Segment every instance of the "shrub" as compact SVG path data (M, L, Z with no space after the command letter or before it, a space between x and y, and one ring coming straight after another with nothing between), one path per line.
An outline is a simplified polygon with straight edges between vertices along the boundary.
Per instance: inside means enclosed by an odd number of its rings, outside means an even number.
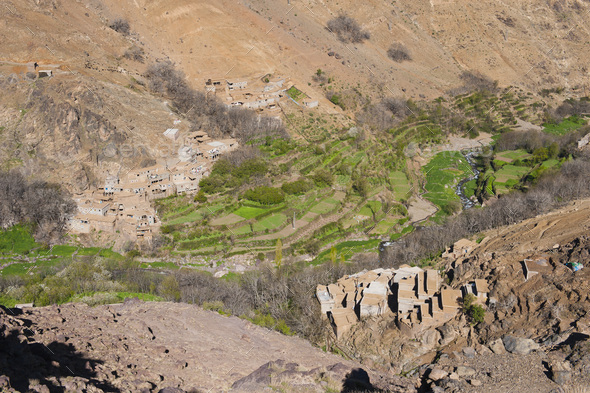
M145 58L144 57L144 50L141 48L135 45L133 45L133 46L126 50L126 51L123 56L124 58L142 63L144 63Z
M311 177L311 178L318 187L323 187L330 186L333 184L334 178L332 174L333 173L331 173L325 169L318 169Z
M284 194L282 190L278 188L271 187L265 186L261 186L253 189L247 190L244 194L244 198L246 198L264 205L270 205L282 203L284 200Z
M207 198L203 190L201 190L195 195L194 200L194 202L200 203L204 203L207 202Z
M483 323L485 315L485 311L483 307L475 303L476 297L472 294L467 294L463 300L463 311L472 324Z
M356 20L344 14L339 16L328 21L327 28L332 32L337 35L339 40L345 43L360 43L370 38L370 33L364 30L362 30Z
M310 183L304 179L301 179L291 182L284 183L281 188L285 194L294 195L300 195L305 193L311 189L312 187Z
M115 31L124 35L129 35L130 33L130 25L128 21L124 19L120 18L118 18L113 21L109 27Z
M409 50L401 43L397 42L392 44L388 50L387 49L387 54L390 59L396 62L400 63L404 61L411 61L412 59Z

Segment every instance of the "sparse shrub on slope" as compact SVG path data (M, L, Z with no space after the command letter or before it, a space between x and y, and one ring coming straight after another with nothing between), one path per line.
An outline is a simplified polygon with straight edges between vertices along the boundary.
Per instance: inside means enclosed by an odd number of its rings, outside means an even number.
M345 43L360 43L370 38L370 33L362 29L356 20L344 14L339 16L328 21L327 28L338 36L339 40Z
M121 18L117 18L111 23L109 27L115 31L124 35L129 35L131 31L129 22L126 20Z
M392 60L396 62L400 63L404 61L411 61L412 59L409 51L402 43L396 42L390 46L387 52L388 57Z
M123 56L124 58L142 63L144 63L145 58L144 57L144 50L141 48L135 45L133 45L133 46L126 50L126 51Z

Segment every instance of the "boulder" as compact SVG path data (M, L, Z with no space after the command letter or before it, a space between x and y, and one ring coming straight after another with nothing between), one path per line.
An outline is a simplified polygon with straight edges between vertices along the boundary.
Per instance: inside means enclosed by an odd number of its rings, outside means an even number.
M421 338L421 341L423 345L429 348L436 346L438 342L441 335L440 334L437 330L428 330L423 333L423 334Z
M468 377L474 375L476 372L476 370L470 367L462 366L458 366L455 371L458 376L461 377Z
M505 349L503 341L501 339L497 339L497 340L492 341L489 343L489 347L492 352L496 354L502 354L506 353L506 349Z
M524 355L528 354L531 352L540 348L539 344L538 344L531 339L529 339L507 335L502 340L505 348L508 352L513 353Z
M433 381L437 381L442 379L446 377L447 376L447 372L439 368L435 368L431 370L428 376L428 378L432 380Z
M442 347L452 342L456 337L456 333L454 329L450 326L447 324L444 325L437 328L437 329L441 336L439 343Z
M566 384L571 380L572 372L571 365L567 362L555 362L551 364L551 379L556 383L560 385Z
M476 350L472 347L464 347L462 350L466 358L472 359L474 358L476 354Z

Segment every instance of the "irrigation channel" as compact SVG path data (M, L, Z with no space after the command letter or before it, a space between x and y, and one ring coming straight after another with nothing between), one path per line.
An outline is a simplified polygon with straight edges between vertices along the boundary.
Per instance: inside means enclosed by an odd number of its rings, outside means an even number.
M477 149L475 150L465 150L461 152L470 166L472 171L473 175L461 180L458 184L456 188L455 192L459 197L461 201L463 208L466 209L471 208L476 205L477 202L471 199L465 195L465 184L472 180L477 179L480 173L475 162L474 157L481 152Z

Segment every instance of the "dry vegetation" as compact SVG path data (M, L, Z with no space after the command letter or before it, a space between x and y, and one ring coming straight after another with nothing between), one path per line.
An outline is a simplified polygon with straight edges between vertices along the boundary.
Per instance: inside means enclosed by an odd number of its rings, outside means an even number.
M387 52L388 57L392 60L399 63L406 61L411 61L412 59L409 49L401 43L397 42L390 46Z
M188 84L183 73L175 69L171 62L164 61L149 65L146 73L149 83L149 87L152 92L168 96L172 101L177 112L188 118L192 123L194 129L206 128L209 135L214 138L221 137L230 137L237 138L242 144L249 143L260 143L269 138L281 137L288 140L289 136L280 121L274 118L264 117L259 117L251 110L240 108L229 108L216 97L211 97L202 92L194 90Z
M115 31L124 35L129 35L131 31L129 22L126 20L121 18L117 18L111 23L109 27Z
M370 33L362 29L356 20L345 14L342 14L328 21L327 26L328 30L332 32L338 36L339 40L345 43L361 43L370 38Z
M9 172L0 172L0 228L6 229L18 224L24 223L32 226L39 239L45 241L59 237L65 228L68 216L75 211L76 206L70 196L61 190L59 186L41 181L27 181L18 171L14 170Z

